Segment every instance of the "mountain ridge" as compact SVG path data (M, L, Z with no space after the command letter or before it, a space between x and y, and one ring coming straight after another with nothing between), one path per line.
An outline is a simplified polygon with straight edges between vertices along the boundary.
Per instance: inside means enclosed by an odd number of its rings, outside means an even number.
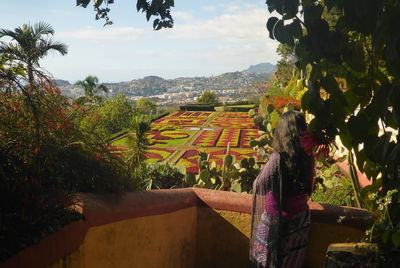
M216 76L202 77L182 77L171 79L165 79L155 75L151 75L138 79L134 79L130 81L118 82L111 82L101 83L110 89L110 96L118 94L124 94L131 97L138 96L148 97L166 93L189 92L202 92L206 90L211 90L222 93L235 92L251 85L253 81L269 78L273 73L273 65L269 63L254 64L244 71L227 72ZM57 81L61 82L60 88L65 95L71 97L77 97L83 94L83 90L65 80L58 79ZM262 70L270 70L265 72Z

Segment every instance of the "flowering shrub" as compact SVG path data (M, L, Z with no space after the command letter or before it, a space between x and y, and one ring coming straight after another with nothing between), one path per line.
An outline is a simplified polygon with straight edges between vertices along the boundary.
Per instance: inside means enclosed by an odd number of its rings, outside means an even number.
M42 236L43 229L53 225L74 203L74 194L78 191L112 192L119 193L125 188L129 187L129 182L125 174L124 165L118 158L111 154L106 146L102 143L91 139L87 133L81 131L77 123L88 112L87 108L70 101L63 96L53 82L44 76L37 77L34 85L20 84L25 78L22 73L16 73L0 68L0 136L0 221L2 225L2 235L0 235L0 246L5 244L6 248L0 247L0 259L5 258L16 251L34 242L35 233L26 233L23 244L17 237L23 236L21 231L34 229Z

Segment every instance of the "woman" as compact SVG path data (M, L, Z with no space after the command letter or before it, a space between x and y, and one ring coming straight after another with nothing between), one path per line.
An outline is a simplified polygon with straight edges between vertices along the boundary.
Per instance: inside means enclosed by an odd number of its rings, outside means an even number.
M301 138L307 131L307 126L303 114L296 111L289 111L282 115L274 131L274 137L272 146L274 151L270 156L268 162L254 183L253 190L252 231L250 245L250 259L252 267L301 267L304 261L307 246L310 223L309 208L307 202L313 187L314 160L311 154L307 154L301 146Z

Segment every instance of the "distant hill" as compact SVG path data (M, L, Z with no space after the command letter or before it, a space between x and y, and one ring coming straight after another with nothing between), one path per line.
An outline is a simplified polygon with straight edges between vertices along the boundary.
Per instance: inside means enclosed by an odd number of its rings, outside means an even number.
M56 79L55 78L56 85L61 87L64 86L69 86L70 84L70 82L66 80Z
M261 64L252 65L247 69L242 72L262 73L267 72L271 72L275 70L275 65L274 65L270 63L259 63Z
M166 79L156 76L147 76L143 78L129 81L112 83L103 83L110 91L109 95L122 94L129 96L143 96L148 97L160 94L166 94L182 92L190 92L195 95L199 92L207 90L213 90L225 95L229 92L238 92L242 89L246 88L251 85L254 81L268 79L272 74L275 66L269 63L262 63L254 65L243 71L229 72L215 76L205 77L183 77L172 79ZM76 86L65 80L58 79L56 82L60 87L64 95L72 97L77 97L83 94L83 89Z

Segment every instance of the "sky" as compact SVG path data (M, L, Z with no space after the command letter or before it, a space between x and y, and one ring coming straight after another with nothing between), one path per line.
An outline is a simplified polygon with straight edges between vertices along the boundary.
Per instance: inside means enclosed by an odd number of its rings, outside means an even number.
M171 11L175 21L174 29L152 30L152 20L147 22L144 14L136 12L136 0L115 0L115 4L110 5L111 10L110 17L115 24L103 27L104 21L95 21L93 7L83 8L75 6L76 0L0 0L2 11L0 19L0 28L13 29L25 23L33 24L42 21L50 23L56 32L53 38L68 45L68 53L65 57L53 52L40 61L40 65L56 78L73 82L84 79L88 75L96 75L101 82L111 82L128 81L151 75L155 75L168 79L180 77L206 76L217 75L225 72L240 71L252 65L264 62L276 63L278 56L275 51L278 42L269 39L265 25L269 15L265 0L203 0L199 1L189 0L175 0L175 8Z

